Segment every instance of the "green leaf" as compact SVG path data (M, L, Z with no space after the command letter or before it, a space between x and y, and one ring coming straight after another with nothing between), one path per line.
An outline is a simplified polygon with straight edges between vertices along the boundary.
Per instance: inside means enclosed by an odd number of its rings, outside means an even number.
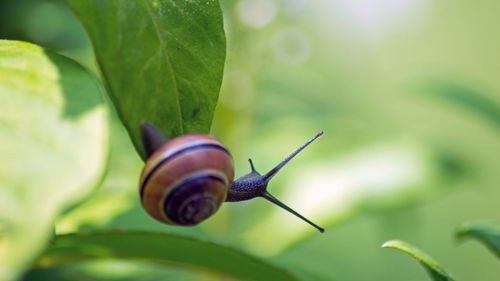
M452 281L454 280L449 273L444 270L440 265L429 256L425 253L419 249L408 243L400 240L391 240L383 244L382 247L387 248L394 248L405 252L409 254L418 260L426 269L431 277L435 281Z
M471 113L473 113L484 120L489 122L496 126L496 128L500 128L500 105L486 94L471 88L459 84L437 80L425 85L423 89L427 91L427 94L434 98L439 99L456 104L460 106Z
M188 268L196 268L243 280L297 280L293 275L263 260L253 257L239 250L207 241L172 234L141 231L103 231L99 232L78 233L58 236L47 251L39 260L36 267L48 267L57 266L65 263L78 261L91 260L98 258L118 258L169 265L180 266Z
M106 0L65 0L80 19L88 33L93 44L97 59L106 80L108 88L122 121L127 128L137 150L144 159L145 155L140 136L140 122L147 120L158 126L167 136L171 137L194 132L205 133L209 131L221 84L225 57L225 39L222 14L218 1L152 0L130 1Z
M31 269L24 277L23 281L74 281L78 280L93 281L143 281L166 280L223 280L219 274L193 269L186 269L175 266L167 266L158 264L120 259L97 259L80 262L68 263L58 266L47 268ZM74 276L78 276L76 280Z
M500 227L495 225L477 224L472 225L465 225L461 227L457 230L456 234L459 239L472 238L477 239L482 242L491 250L492 250L495 255L500 258Z
M53 232L53 220L63 209L83 198L92 190L101 179L105 168L108 146L107 108L104 103L102 88L97 80L74 61L29 43L14 41L0 40L0 156L2 160L0 164L0 280L14 280L29 265L45 246Z

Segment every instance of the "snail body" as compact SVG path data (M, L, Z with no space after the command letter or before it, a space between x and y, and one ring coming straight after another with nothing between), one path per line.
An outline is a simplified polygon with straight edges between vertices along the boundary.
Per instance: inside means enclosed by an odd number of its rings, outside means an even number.
M151 123L144 121L142 125L143 143L148 157L139 181L139 191L142 204L145 209L153 218L164 223L175 225L195 225L206 219L216 212L224 201L233 202L247 200L257 197L262 197L296 215L322 232L324 230L279 201L267 192L267 185L270 179L291 159L314 140L322 134L321 132L289 156L267 174L261 175L256 171L250 159L251 172L235 181L233 163L231 155L227 148L218 140L211 136L200 134L193 134L183 135L170 140L165 136Z

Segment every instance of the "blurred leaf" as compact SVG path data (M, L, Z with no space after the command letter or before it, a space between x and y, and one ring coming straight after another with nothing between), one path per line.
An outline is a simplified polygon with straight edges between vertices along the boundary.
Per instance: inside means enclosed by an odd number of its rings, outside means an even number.
M116 217L121 215L135 206L142 209L137 195L137 178L144 164L136 152L133 146L126 130L114 111L110 111L109 131L110 135L110 148L108 162L108 168L104 179L98 190L83 202L77 206L64 212L58 219L56 223L56 234L62 234L71 233L84 230L101 229L113 221ZM144 216L138 227L144 230ZM130 221L123 226L130 228Z
M90 44L85 33L78 20L64 2L63 0L18 0L14 1L6 0L0 0L0 30L2 37L12 39L31 42L53 49L60 51L85 47Z
M75 203L85 197L101 179L105 168L108 145L107 108L103 101L103 92L97 80L74 61L31 44L17 41L0 40L0 103L2 107L0 114L0 155L2 159L0 166L0 280L13 280L23 271L44 247L53 230L53 221L63 208Z
M387 248L394 248L405 252L409 254L418 260L427 270L433 281L453 281L454 279L435 261L429 256L423 252L419 249L408 243L400 240L391 240L383 244L382 247Z
M469 225L460 227L457 231L456 234L459 239L471 238L475 238L482 242L500 258L500 227L493 225L481 225Z
M152 262L161 264L181 266L189 268L199 268L243 280L298 280L287 272L261 259L256 258L236 249L210 242L166 233L139 231L97 231L93 232L80 233L57 236L51 247L47 251L39 260L36 267L51 267L70 262L103 258L118 258Z
M448 148L441 146L437 146L434 150L432 157L433 162L437 164L437 169L444 179L448 181L444 186L448 188L453 185L448 184L451 181L455 181L463 180L464 177L469 176L474 172L473 169L466 160L457 153L455 153Z
M205 133L209 131L221 84L225 57L225 40L222 15L218 1L165 1L149 0L141 1L95 0L89 1L65 0L81 20L93 43L96 55L110 92L121 119L127 128L137 150L144 159L145 155L140 136L140 122L147 120L158 126L167 136L171 137L194 132Z
M496 127L500 129L500 105L493 100L473 89L460 85L448 82L440 81L436 81L425 86L425 89L429 90L431 96L455 103L486 120L492 122Z
M23 281L34 281L38 280L47 281L73 281L77 280L94 281L101 281L103 280L110 281L114 280L119 281L143 281L176 280L190 281L201 280L220 280L219 276L212 273L202 272L198 270L182 269L177 266L168 266L143 262L130 261L128 260L101 259L81 262L68 263L58 266L47 268L34 269L28 272L24 277Z

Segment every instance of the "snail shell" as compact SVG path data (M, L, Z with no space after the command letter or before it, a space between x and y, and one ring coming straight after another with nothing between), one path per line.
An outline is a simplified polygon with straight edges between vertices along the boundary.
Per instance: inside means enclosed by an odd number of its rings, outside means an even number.
M165 223L175 225L195 225L209 217L216 212L222 203L226 200L226 196L234 178L233 160L230 154L221 142L211 136L198 134L191 134L178 137L167 142L157 149L147 161L141 175L139 184L141 201L146 211L154 218Z

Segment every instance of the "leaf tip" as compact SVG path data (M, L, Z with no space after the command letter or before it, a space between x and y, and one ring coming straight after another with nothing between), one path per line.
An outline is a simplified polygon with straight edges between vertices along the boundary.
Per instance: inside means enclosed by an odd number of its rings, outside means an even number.
M400 245L404 243L404 242L400 240L395 239L393 240L389 240L385 242L380 246L383 248L398 248L398 245Z

